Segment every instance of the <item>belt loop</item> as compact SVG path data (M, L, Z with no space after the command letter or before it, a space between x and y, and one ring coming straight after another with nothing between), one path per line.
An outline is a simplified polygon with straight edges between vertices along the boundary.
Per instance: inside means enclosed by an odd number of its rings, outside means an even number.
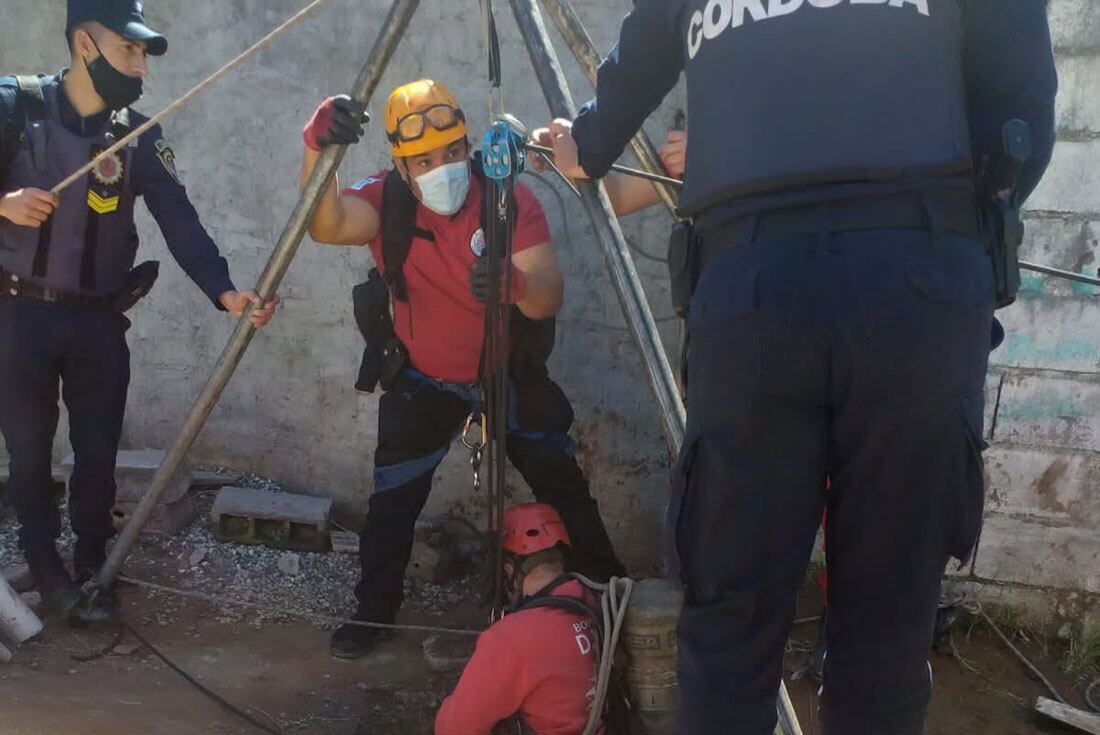
M822 203L818 208L817 246L815 252L818 255L826 255L830 253L830 215L828 203Z
M944 229L942 213L938 205L927 192L920 192L919 197L922 205L928 218L930 231L932 236L932 243L935 248L943 247L945 230Z

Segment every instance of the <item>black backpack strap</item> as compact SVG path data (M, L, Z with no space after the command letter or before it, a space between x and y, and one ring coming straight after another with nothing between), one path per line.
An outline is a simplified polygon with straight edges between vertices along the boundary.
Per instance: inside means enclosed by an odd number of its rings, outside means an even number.
M39 121L45 119L47 115L47 109L41 79L36 76L26 76L22 75L15 77L25 121Z
M403 271L414 237L435 241L434 234L416 226L416 211L418 202L415 196L395 168L388 173L383 183L381 222L381 232L384 278L395 300L408 302L407 287Z

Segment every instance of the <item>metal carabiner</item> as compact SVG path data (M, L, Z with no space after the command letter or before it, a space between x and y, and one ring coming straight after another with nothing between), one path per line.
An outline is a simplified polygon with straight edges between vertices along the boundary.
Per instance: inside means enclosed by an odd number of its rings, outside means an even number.
M462 435L462 442L465 447L476 452L488 444L487 418L484 412L477 414L471 413L466 420ZM472 443L469 439L471 428L475 423L479 425L480 429L480 443Z

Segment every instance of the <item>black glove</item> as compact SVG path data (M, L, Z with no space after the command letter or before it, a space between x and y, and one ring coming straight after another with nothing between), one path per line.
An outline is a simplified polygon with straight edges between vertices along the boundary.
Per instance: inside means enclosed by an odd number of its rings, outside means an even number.
M469 284L470 290L476 300L483 304L488 302L490 294L491 283L489 275L489 263L488 258L483 256L478 258L475 264L469 274Z
M324 100L316 110L303 132L303 138L307 147L318 152L327 145L351 145L357 143L364 133L363 125L371 119L363 104L346 95L341 95Z

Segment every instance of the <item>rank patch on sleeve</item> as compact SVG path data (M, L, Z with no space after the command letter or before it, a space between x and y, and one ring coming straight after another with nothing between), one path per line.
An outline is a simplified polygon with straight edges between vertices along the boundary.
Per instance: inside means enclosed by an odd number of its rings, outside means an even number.
M181 183L175 164L175 154L169 145L163 139L159 139L154 145L156 152L158 158L167 172L177 183Z

